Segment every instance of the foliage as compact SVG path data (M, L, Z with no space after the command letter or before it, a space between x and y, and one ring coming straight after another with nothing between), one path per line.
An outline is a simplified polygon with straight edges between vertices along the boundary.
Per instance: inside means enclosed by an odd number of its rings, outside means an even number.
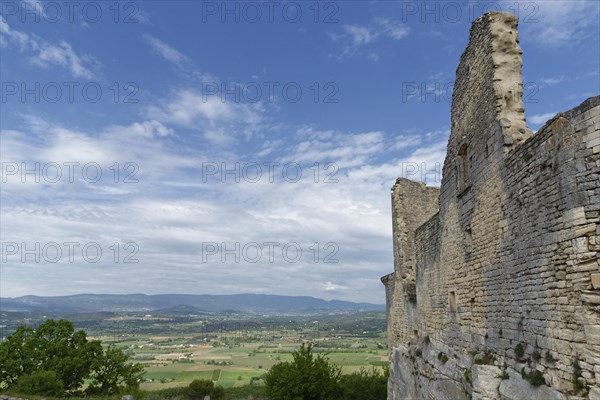
M211 400L224 400L227 398L225 389L221 386L215 386L215 387L211 395Z
M551 351L546 351L544 356L545 360L549 363L554 363L558 360L554 358L550 352Z
M531 385L536 387L544 384L545 385L546 383L542 373L541 372L537 370L533 370L528 373L526 373L524 368L522 368L521 373L522 378L528 381Z
M326 357L320 354L315 357L312 352L312 344L303 344L300 349L292 354L293 362L284 362L277 364L270 369L265 378L267 398L274 400L339 400L338 383L341 372L339 368L330 363Z
M518 343L515 347L514 351L517 358L521 360L524 355L524 346L520 343Z
M492 350L486 349L483 354L475 358L474 363L478 365L493 365L496 358L495 354L494 354L490 351Z
M505 370L504 369L498 377L499 378L502 380L507 380L509 379L509 375L507 371Z
M578 392L582 390L587 389L587 386L584 379L583 378L582 374L582 370L578 359L575 359L572 364L573 368L573 379L572 377L573 388Z
M195 379L189 384L187 393L190 399L198 399L203 400L206 395L211 395L214 390L214 385L213 381L204 379Z
M465 379L469 382L468 383L472 385L472 371L469 367L469 369L465 370L464 375Z
M439 352L437 357L440 362L442 362L442 364L445 364L448 360L449 359L447 355L443 352Z
M128 356L122 350L118 349L111 343L101 356L97 357L93 362L92 371L92 376L93 380L86 392L93 393L114 394L118 393L122 388L129 389L138 387L144 372L142 365L138 364L127 364Z
M63 382L59 379L54 371L37 371L29 375L23 375L18 378L15 386L15 390L20 393L48 396L60 396L63 392Z
M187 388L186 393L187 397L191 400L203 400L205 396L209 396L213 400L222 400L226 399L226 392L224 388L220 386L215 386L213 380L203 379L196 379L191 382Z
M342 397L345 400L376 400L385 399L387 396L387 384L389 373L387 369L382 373L376 369L369 370L362 368L360 371L349 375L344 375L340 377L340 382Z
M92 361L102 353L100 342L87 340L85 331L75 331L72 324L66 320L55 321L50 319L35 328L21 326L0 345L0 364L4 366L0 372L0 381L10 388L22 375L31 375L40 371L53 371L61 382L65 391L76 389L82 385L85 378L91 373Z
M111 346L104 352L100 341L88 341L86 332L82 330L75 331L71 322L63 319L56 321L49 319L36 328L20 326L4 342L0 343L0 385L10 390L17 390L25 394L36 394L44 392L56 394L57 384L61 384L61 395L76 390L83 386L84 379L92 378L90 392L106 394L116 393L121 386L136 387L143 370L139 364L127 364L128 356Z

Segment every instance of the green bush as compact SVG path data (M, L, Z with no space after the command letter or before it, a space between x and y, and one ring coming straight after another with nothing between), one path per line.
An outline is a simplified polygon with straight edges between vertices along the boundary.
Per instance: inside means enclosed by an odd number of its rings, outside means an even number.
M528 373L525 372L524 367L521 371L521 375L523 379L527 380L531 385L536 387L544 384L545 385L546 383L542 373L541 372L537 370L533 370Z
M522 359L524 355L524 346L520 343L518 343L515 348L514 350L515 354L518 359Z
M465 370L464 375L465 379L469 382L468 383L472 385L472 371L469 367L469 369Z
M214 383L210 380L199 379L195 379L190 383L188 387L187 394L190 399L196 399L203 400L205 396L211 395L214 390Z
M349 375L343 375L340 379L340 387L341 385L340 398L347 400L376 400L385 399L387 395L387 384L389 372L386 368L383 373L376 369L368 370L362 368L360 371Z
M14 388L18 392L24 394L50 396L60 396L63 392L63 384L54 371L37 371L28 375L23 375L18 379Z
M578 392L582 390L587 388L585 381L582 376L582 370L578 359L575 359L572 364L573 368L573 379L572 377L573 388Z
M111 346L104 350L99 340L88 340L86 332L82 330L75 331L72 323L63 319L56 321L49 319L36 328L20 326L0 344L0 386L11 391L24 387L28 390L46 390L53 391L57 381L62 383L62 393L80 391L85 379L91 379L90 393L101 394L113 394L125 387L132 389L137 387L143 370L140 364L128 364L129 356ZM46 378L49 386L41 385ZM54 378L48 372L54 373Z
M284 362L274 365L266 375L265 379L267 398L274 400L339 400L339 388L338 381L341 373L339 368L330 363L326 357L320 354L315 357L312 352L312 344L303 344L300 349L292 354L293 362Z
M445 364L448 360L449 359L447 355L445 353L441 352L439 352L437 357L440 362L442 362L442 364Z
M211 400L224 400L227 398L225 389L221 386L215 386L215 387L211 395L210 395Z

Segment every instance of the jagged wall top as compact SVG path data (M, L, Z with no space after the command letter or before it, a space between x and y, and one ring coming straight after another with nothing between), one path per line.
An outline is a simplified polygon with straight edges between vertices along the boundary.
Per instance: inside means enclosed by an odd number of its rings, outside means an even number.
M452 126L444 172L445 181L454 185L458 177L453 176L459 154L464 145L468 146L468 155L471 166L484 158L501 157L533 134L526 126L522 96L523 89L521 72L522 68L522 51L519 45L517 30L518 18L513 14L496 12L483 15L473 22L470 32L469 42L461 58L456 73L451 112Z

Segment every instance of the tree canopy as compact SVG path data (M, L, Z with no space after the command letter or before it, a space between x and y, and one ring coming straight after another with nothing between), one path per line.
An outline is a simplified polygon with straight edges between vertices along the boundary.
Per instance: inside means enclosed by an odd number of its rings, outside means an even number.
M100 341L87 339L86 331L75 330L72 323L63 319L56 321L49 319L36 328L20 326L4 342L0 343L0 387L16 390L26 394L50 395L55 396L60 389L61 394L80 389L87 378L93 380L88 390L95 393L111 394L116 393L123 387L137 387L144 369L138 364L129 364L127 355L112 345L104 350Z
M272 367L265 377L266 390L267 396L270 400L384 400L387 396L387 384L388 374L387 370L382 373L378 370L369 371L364 369L358 372L348 375L341 375L341 369L330 362L326 356L320 354L315 356L312 351L312 344L303 344L299 350L293 353L293 361L279 363Z

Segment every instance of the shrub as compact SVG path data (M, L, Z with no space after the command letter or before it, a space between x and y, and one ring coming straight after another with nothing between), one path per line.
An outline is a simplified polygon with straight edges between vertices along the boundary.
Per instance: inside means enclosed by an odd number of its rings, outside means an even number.
M524 346L520 343L518 343L515 348L514 351L517 358L521 360L524 355Z
M495 361L496 357L490 350L486 349L483 355L479 357L474 360L474 363L480 365L493 365L494 361Z
M572 364L573 368L573 379L572 377L573 388L578 392L584 389L587 389L587 386L582 376L582 370L578 359L575 359Z
M63 384L54 371L37 371L29 375L23 375L18 379L14 388L19 393L34 395L51 396L60 396L63 392Z
M472 385L472 371L469 367L469 369L465 370L464 375L465 379Z
M348 375L341 376L340 381L341 390L338 398L346 400L376 400L385 399L387 395L387 384L389 373L387 369L382 373L377 369L368 370L363 368L358 372Z
M199 379L195 379L190 383L188 387L187 394L190 399L196 399L203 400L205 396L212 395L214 388L214 384L211 380Z
M557 361L557 359L556 359L551 355L550 351L546 351L544 356L545 360L549 363L553 363Z
M531 357L534 361L538 362L541 358L541 356L540 352L536 349L531 355Z
M277 364L271 368L265 377L266 390L268 399L278 400L285 399L304 399L335 400L339 399L339 386L338 382L341 372L339 368L330 363L326 357L320 354L315 357L312 351L312 344L303 344L300 349L292 354L293 362L284 362Z
M522 378L529 382L531 385L537 387L543 384L546 384L545 380L542 373L541 372L537 370L533 370L528 373L526 373L524 368L521 370L521 374Z
M445 364L448 360L449 359L445 353L441 352L439 352L437 357L440 362L442 362L442 364Z
M502 380L507 380L509 379L509 375L506 370L503 370L499 376L497 377L500 378Z

